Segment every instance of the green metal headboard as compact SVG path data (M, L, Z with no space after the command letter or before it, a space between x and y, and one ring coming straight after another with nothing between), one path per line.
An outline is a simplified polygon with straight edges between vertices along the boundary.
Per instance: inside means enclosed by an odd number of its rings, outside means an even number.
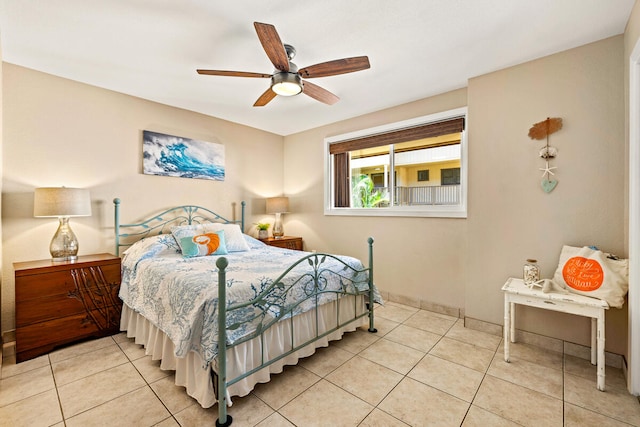
M137 241L145 237L169 233L172 226L198 224L215 222L222 223L233 223L240 224L241 229L244 233L245 223L245 201L241 202L241 220L230 220L206 208L193 205L187 205L171 208L149 218L137 223L127 224L120 224L120 198L114 198L115 248L115 253L118 257L120 253L120 248L130 246ZM127 228L127 233L121 233L121 228Z

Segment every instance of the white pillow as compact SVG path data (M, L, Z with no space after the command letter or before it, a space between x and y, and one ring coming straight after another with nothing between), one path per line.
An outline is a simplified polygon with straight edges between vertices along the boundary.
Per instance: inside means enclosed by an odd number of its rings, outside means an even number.
M241 229L238 224L209 223L208 223L204 225L206 232L224 230L225 234L226 245L228 252L238 252L251 250L245 239Z

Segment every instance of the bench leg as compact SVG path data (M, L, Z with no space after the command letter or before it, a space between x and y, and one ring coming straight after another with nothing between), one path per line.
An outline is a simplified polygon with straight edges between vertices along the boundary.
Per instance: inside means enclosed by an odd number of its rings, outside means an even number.
M510 361L510 343L511 319L511 305L506 294L505 293L504 302L504 325L503 329L504 349L504 359L506 363Z
M591 318L591 364L593 365L597 365L597 344L598 346L597 339L597 318Z
M605 317L604 310L601 311L598 316L597 321L597 386L598 390L603 391L605 390Z

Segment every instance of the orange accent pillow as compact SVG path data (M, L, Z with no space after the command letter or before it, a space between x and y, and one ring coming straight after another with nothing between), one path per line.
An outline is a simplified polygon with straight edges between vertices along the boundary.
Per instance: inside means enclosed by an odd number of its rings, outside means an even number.
M181 248L183 256L188 257L194 257L212 255L223 255L228 253L225 242L224 231L221 231L198 234L193 233L177 233L182 235L177 238Z

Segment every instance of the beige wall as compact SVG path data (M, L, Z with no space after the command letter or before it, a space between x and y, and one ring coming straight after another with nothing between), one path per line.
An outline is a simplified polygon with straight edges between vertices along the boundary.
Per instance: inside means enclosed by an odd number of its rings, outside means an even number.
M520 275L525 258L538 258L543 277L552 277L562 245L595 245L609 252L625 255L624 214L625 181L624 176L624 129L623 36L618 36L473 79L469 83L469 135L470 175L468 277L465 308L467 316L502 324L503 308L499 284L508 276ZM589 319L525 308L520 311L517 327L541 334L584 344L589 344ZM555 177L559 183L553 192L546 194L540 188L542 160L536 153L546 142L530 140L527 135L529 127L547 117L562 117L564 128L550 137L550 144L558 148L559 154L551 163L558 168ZM606 349L618 353L626 352L626 307L620 310L612 309L607 314Z
M285 193L291 197L291 211L296 213L295 220L286 218L285 226L289 234L304 236L306 248L322 251L334 251L366 258L366 238L372 235L375 239L375 255L376 261L375 282L381 289L403 295L426 299L452 307L464 308L464 289L466 270L464 255L466 251L466 221L461 219L382 217L343 217L323 215L324 185L324 138L366 128L466 106L466 88L452 92L297 134L285 137Z
M3 144L3 77L2 68L0 65L0 177L2 174ZM0 263L0 309L2 306L3 299L1 290L3 286L2 274L3 276L3 268ZM3 318L0 314L0 346L3 342L2 332L5 331L4 325ZM2 230L3 228L1 220L0 223L0 259L2 259L2 252L3 247L2 242ZM0 37L0 64L2 64L2 51L1 34ZM0 214L2 211L2 202L0 197ZM0 180L0 193L2 190L2 184ZM2 354L2 350L0 350L0 357Z
M503 311L501 287L508 276L521 276L523 262L528 258L538 258L544 276L550 277L555 269L562 244L597 245L608 251L624 255L624 172L623 37L619 36L531 62L471 79L468 88L291 136L285 138L285 192L292 197L296 221L286 224L290 232L304 236L308 247L320 250L329 249L364 255L364 237L371 235L376 238L376 283L382 290L447 306L463 308L466 316L502 325ZM329 136L424 115L468 104L469 184L469 219L337 217L323 216L323 138ZM534 309L522 309L517 328L586 345L590 344L588 320ZM544 193L540 186L540 169L544 164L537 152L544 142L528 139L528 128L549 116L564 118L564 128L550 139L550 144L559 148L559 156L552 164L557 167L558 186L551 194ZM626 352L626 312L625 308L607 313L607 350L618 353Z
M42 186L75 186L91 189L93 216L86 218L73 218L70 223L79 240L80 254L113 252L113 219L112 198L119 197L122 201L122 221L127 222L176 204L197 204L219 208L221 214L232 216L232 204L246 199L249 216L247 229L253 231L251 224L264 216L264 196L281 195L283 183L283 137L218 119L120 94L4 63L3 68L4 124L4 170L2 183L3 269L2 294L2 329L6 331L14 328L14 297L13 262L49 258L48 246L57 226L57 221L43 218L33 218L33 189ZM226 176L224 182L143 175L141 158L143 129L225 144Z

